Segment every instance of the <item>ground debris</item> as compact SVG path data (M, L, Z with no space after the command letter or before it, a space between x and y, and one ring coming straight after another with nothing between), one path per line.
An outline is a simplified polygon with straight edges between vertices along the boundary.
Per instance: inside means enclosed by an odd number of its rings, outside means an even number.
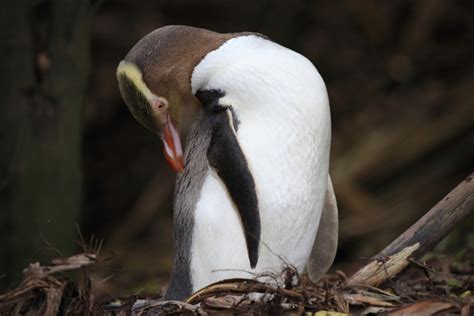
M101 308L93 299L91 292L91 284L86 268L90 265L96 262L96 255L92 253L84 253L65 258L58 258L52 261L50 265L45 266L41 266L39 262L31 263L27 268L23 270L23 281L18 287L0 296L0 315L8 315L12 314L19 315L29 314L38 315L80 315L89 314L94 311L100 314ZM79 277L75 280L70 279L64 274L69 271L75 271Z
M94 299L89 269L97 260L95 254L85 253L66 258L53 260L49 266L42 266L38 263L31 264L24 271L24 280L18 287L0 296L0 315L129 315L172 315L242 314L315 315L381 314L390 315L411 314L434 315L438 313L469 315L474 306L474 277L471 263L467 264L466 274L452 273L454 271L459 272L448 258L432 257L428 263L413 260L409 260L410 266L395 279L390 280L378 287L348 284L344 273L340 272L324 277L316 283L310 281L306 275L298 275L293 267L288 267L279 279L274 275L273 280L282 280L278 284L246 279L230 279L212 284L196 292L185 301L163 301L157 293L146 298L135 295L122 300L99 302ZM73 279L68 271L75 275Z

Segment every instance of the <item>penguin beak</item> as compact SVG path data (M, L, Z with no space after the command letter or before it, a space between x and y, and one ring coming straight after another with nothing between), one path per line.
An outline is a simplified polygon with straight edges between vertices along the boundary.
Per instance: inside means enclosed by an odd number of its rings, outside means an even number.
M183 153L179 134L172 122L169 114L168 114L165 122L162 127L162 140L164 144L164 154L167 161L172 169L176 172L182 172L184 168Z

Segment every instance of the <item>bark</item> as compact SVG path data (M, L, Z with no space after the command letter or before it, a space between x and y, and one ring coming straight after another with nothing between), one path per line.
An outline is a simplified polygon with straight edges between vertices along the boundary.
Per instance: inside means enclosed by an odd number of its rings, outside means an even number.
M81 206L81 122L85 91L89 70L89 50L91 21L93 10L88 0L27 1L8 1L3 4L0 35L1 69L2 74L0 100L1 111L0 138L0 239L2 243L0 250L0 275L4 275L1 284L7 286L18 277L21 267L34 258L44 258L48 256L48 247L65 255L74 252L75 226Z

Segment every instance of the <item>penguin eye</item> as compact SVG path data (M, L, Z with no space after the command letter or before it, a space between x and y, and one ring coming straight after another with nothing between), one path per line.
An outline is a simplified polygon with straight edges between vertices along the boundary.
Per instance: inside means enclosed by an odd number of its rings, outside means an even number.
M166 99L161 97L157 97L151 101L150 104L152 108L155 113L160 113L164 111L164 110L168 108L168 103Z

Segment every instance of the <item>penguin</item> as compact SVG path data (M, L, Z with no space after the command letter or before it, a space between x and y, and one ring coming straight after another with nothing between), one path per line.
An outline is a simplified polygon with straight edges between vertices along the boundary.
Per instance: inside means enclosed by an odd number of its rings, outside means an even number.
M329 173L329 159L331 136L331 124L329 102L325 83L314 65L302 55L272 41L264 35L248 32L224 34L190 26L172 25L159 28L139 40L117 67L118 84L122 97L135 119L162 140L164 155L171 168L177 172L173 209L173 232L175 252L174 266L165 299L182 300L207 285L229 278L252 278L263 273L280 274L285 267L292 266L302 273L307 265L311 278L318 278L330 268L336 254L338 229L337 206Z

